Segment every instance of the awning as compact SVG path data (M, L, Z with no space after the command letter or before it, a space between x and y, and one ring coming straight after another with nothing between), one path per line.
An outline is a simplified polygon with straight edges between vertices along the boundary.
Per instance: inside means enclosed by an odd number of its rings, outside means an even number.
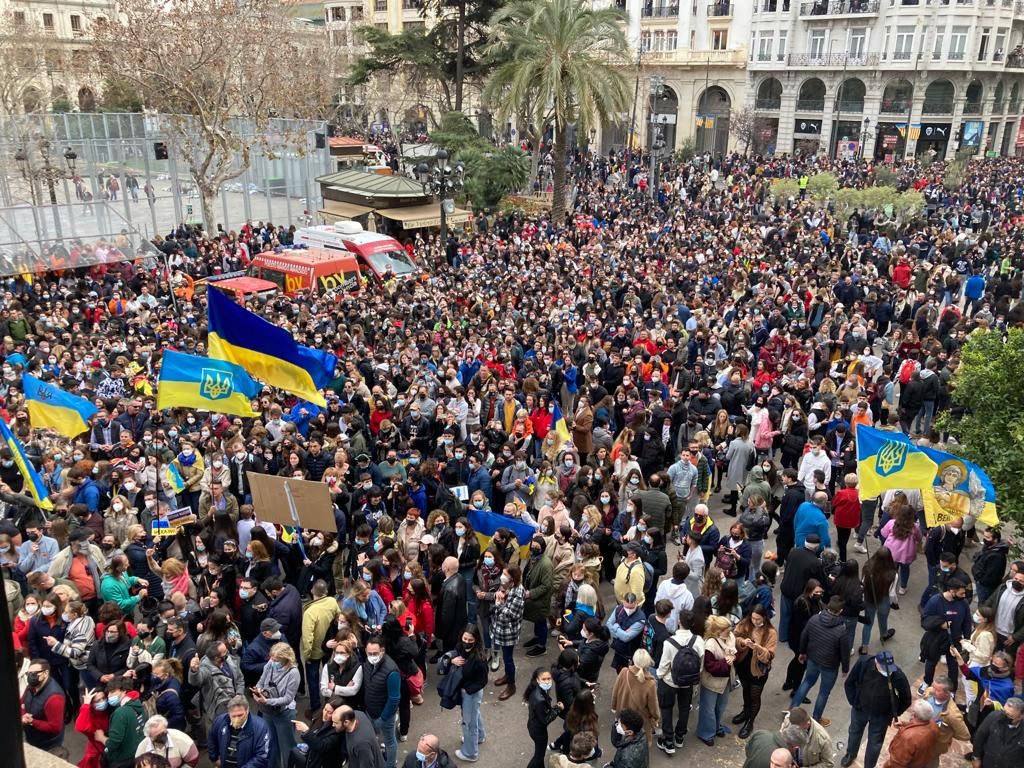
M353 204L345 202L330 200L324 200L324 207L317 211L326 218L330 217L334 219L352 219L373 211L370 207Z
M378 214L384 217L401 223L403 229L407 230L428 227L440 227L440 208L438 202L425 205L413 206L377 210ZM469 221L472 215L468 210L456 209L445 217L448 225L458 225Z

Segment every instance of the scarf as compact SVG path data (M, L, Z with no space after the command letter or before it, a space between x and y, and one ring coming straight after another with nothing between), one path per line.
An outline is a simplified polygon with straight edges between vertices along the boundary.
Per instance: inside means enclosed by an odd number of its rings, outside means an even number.
M190 456L186 456L182 453L179 453L177 458L182 465L187 467L191 467L195 463L196 459L196 454L194 453Z

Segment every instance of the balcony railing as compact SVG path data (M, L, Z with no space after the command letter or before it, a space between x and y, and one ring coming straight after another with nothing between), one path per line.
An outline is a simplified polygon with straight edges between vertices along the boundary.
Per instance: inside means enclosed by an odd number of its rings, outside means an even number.
M762 110L779 110L781 107L781 98L759 98L755 100L755 109Z
M645 4L642 9L641 16L647 18L663 18L678 17L679 13L679 3L652 4Z
M1008 112L1012 114L1016 114L1020 111L1020 107L1021 103L1019 99L1017 100L1011 100L1008 104Z
M893 55L893 60L900 61L907 61L911 59L912 55L911 51L896 51Z
M883 101L880 106L880 113L885 114L907 114L910 107L910 102L905 100L900 100L887 101Z
M857 101L853 100L844 100L839 102L838 106L839 112L856 113L860 113L864 111L864 101L862 100Z
M403 10L421 10L423 6L423 0L403 0L402 5Z
M813 98L809 99L798 99L796 103L796 110L801 111L819 112L824 111L824 106L825 102L824 98Z
M707 4L707 16L710 18L725 17L731 17L733 13L733 3L728 0L719 0L716 2Z
M1004 110L1004 103L1002 99L998 99L993 101L992 112L995 114L1002 114Z
M760 9L762 13L774 13L779 11L786 12L790 11L790 4L789 0L761 0ZM754 6L756 12L758 6L757 1Z
M965 51L950 51L947 58L951 61L960 61L964 60L965 56Z
M983 111L983 107L981 101L970 101L965 103L963 110L963 115L980 115Z
M952 114L954 110L954 106L952 102L940 101L933 101L925 100L922 106L922 113L927 115L946 114Z
M1015 52L1010 53L1007 57L1006 66L1008 68L1024 68L1024 53Z
M385 12L387 9L387 0L375 0L374 7L374 12Z
M877 66L881 55L877 53L865 53L859 54L837 53L816 55L809 53L791 53L788 57L788 66L837 67Z
M800 6L800 17L813 16L859 14L877 14L879 10L879 0L812 0L808 2L802 2Z

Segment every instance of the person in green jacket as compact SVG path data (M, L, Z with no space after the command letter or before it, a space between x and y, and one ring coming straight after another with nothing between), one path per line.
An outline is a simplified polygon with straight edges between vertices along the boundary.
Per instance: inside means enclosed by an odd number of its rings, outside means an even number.
M112 559L109 572L102 577L100 587L101 596L104 601L116 603L125 615L130 615L139 601L147 595L147 589L143 588L134 597L129 590L139 582L138 578L126 574L128 563L127 556L119 555Z
M550 600L553 584L553 563L544 553L546 542L543 536L536 535L530 543L530 557L524 568L522 585L525 590L526 603L523 616L524 621L531 621L534 625L534 637L525 644L530 650L527 655L533 657L541 655L545 652L548 635L547 617L550 609Z
M147 718L137 691L133 690L132 681L121 676L117 676L108 683L106 689L108 706L113 710L109 723L108 732L97 731L95 735L96 740L104 744L105 764L111 768L127 768L133 764L137 748L145 737L143 728Z

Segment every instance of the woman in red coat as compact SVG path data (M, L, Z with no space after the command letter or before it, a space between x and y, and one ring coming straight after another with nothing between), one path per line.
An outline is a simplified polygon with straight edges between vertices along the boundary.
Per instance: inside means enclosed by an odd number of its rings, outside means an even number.
M104 690L87 691L76 720L75 729L86 737L86 747L82 758L78 764L78 768L100 768L102 755L104 750L104 744L95 739L95 732L102 731L105 735L109 729L110 714Z
M28 637L31 619L38 615L39 607L38 600L34 595L30 595L25 598L23 606L16 614L14 618L13 631L14 649L23 649L28 655Z
M857 475L849 472L844 479L845 487L836 492L832 500L832 507L837 534L837 539L840 561L847 561L847 545L853 531L859 527L861 522L861 509L857 484Z

